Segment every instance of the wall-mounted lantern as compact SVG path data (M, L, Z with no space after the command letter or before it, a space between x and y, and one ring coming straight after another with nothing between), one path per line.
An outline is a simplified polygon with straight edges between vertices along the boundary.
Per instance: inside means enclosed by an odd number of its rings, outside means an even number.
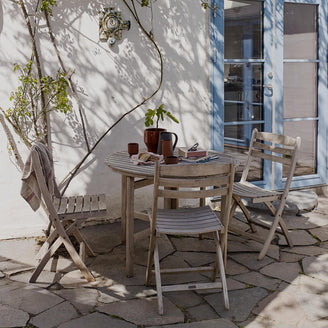
M122 30L130 30L130 21L123 21L120 11L115 11L115 7L111 7L107 8L103 8L105 9L99 13L99 37L100 41L107 42L110 47L115 44L116 40L121 40L122 36Z

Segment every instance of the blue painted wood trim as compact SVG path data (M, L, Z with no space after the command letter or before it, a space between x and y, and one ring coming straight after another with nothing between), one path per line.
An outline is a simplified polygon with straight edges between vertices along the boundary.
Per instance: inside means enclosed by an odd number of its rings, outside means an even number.
M220 151L224 152L224 0L212 0L212 5L214 4L218 7L216 15L211 14L211 50L212 50L211 88L212 101L211 106L211 148Z

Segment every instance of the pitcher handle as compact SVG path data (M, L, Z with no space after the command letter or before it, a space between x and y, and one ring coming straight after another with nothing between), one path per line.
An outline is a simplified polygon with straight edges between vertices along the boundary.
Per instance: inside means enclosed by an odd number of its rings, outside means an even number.
M177 143L178 141L178 137L176 133L171 132L175 137L175 141L172 147L172 151L174 151Z

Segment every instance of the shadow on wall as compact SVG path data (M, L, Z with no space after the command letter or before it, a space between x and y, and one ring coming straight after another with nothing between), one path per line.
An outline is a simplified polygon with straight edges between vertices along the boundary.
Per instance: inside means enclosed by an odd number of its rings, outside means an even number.
M3 28L3 20L4 20L3 16L3 12L2 1L0 0L0 33L2 32Z
M160 73L160 66L157 53L143 34L127 8L119 1L110 3L82 0L73 0L69 2L60 1L54 10L51 24L58 48L67 69L74 70L73 78L86 120L87 132L91 145L124 113L153 93L159 83ZM208 139L208 129L204 129L204 122L209 121L209 110L208 77L205 66L210 64L207 57L208 49L206 36L208 29L206 16L197 1L193 7L183 2L171 4L158 1L154 5L154 33L156 41L162 51L164 59L164 79L162 88L154 99L119 123L103 140L89 160L93 163L85 163L84 168L74 180L68 191L81 190L80 185L85 184L88 193L96 189L109 193L116 190L116 186L110 186L104 182L104 174L110 182L109 171L102 162L108 153L124 149L129 141L139 142L143 147L144 113L148 108L157 106L162 102L181 122L178 126L167 122L161 125L178 133L180 142L190 138ZM60 115L54 114L51 127L55 161L62 164L55 166L58 180L66 175L86 153L86 149L78 114L74 112L64 118ZM123 38L111 48L105 43L99 41L99 10L109 6L114 6L121 11L123 19L131 21L131 30L123 32ZM59 65L45 28L41 28L39 41L44 71L49 74L56 71ZM149 8L137 9L148 31L150 29ZM18 32L17 47L26 50L26 35ZM20 8L16 5L12 5L4 11L8 14ZM196 137L193 131L199 131Z

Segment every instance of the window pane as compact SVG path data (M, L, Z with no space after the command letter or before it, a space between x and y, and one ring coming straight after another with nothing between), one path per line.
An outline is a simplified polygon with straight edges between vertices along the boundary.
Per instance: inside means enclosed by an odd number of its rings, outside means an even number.
M317 5L285 3L284 8L284 59L317 59Z
M225 33L224 37L225 51L225 59L235 59L262 58L263 54L262 47L262 1L257 1L245 0L241 1L229 0L224 0L224 13Z
M301 121L297 122L285 122L283 126L284 130L283 132L285 135L294 136L292 137L301 136L301 145L298 158L295 174L297 176L312 174L316 173L317 161L316 162L317 154L316 144L317 130L317 121ZM284 168L284 177L286 177L286 171Z
M294 118L317 117L317 63L284 63L284 118Z
M224 94L225 100L241 101L244 99L243 88L243 65L237 64L225 64L224 67L225 67L224 82Z

